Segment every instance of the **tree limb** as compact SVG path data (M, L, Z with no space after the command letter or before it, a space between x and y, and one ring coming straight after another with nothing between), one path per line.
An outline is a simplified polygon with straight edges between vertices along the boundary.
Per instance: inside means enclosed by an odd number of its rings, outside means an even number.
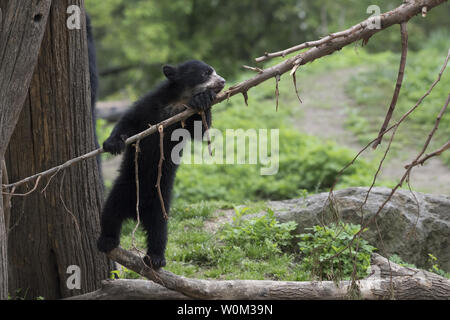
M450 149L450 140L443 145L443 146L431 153L427 154L423 157L421 159L417 160L417 165L423 165L425 161L426 161L430 158L435 156L439 156L443 152L446 150ZM411 165L406 165L405 167L406 169Z
M375 150L381 142L383 137L381 134L387 127L391 118L397 103L399 95L403 80L406 63L407 54L408 50L408 42L407 23L405 22L400 24L402 49L401 57L397 80L390 106L387 113L383 124L379 132L378 138L371 147Z
M127 297L127 293L131 294L130 298L141 299L158 298L182 299L186 297L198 299L236 299L240 300L295 299L347 299L352 281L342 281L337 284L332 281L320 281L305 282L261 280L204 280L182 277L161 269L157 271L148 268L137 255L121 248L116 248L107 255L122 265L163 286L168 290L165 290L158 286L135 280L108 281L103 283L102 289L83 296L74 297L71 299L121 299ZM391 298L400 299L448 299L450 292L450 280L433 273L417 269L402 267L374 253L372 257L372 275L364 280L357 281L358 288L361 298L370 300ZM392 272L393 278L391 282L390 276Z
M425 12L430 10L434 7L446 2L448 0L427 0L419 1L405 0L403 4L396 8L380 15L380 29L368 29L367 27L372 25L373 17L370 17L364 21L349 28L343 31L333 33L319 40L306 42L287 49L271 53L266 53L262 56L255 59L256 62L262 62L277 57L283 57L294 52L302 50L307 48L318 47L325 45L329 45L334 40L343 40L352 37L356 34L361 32L365 33L365 36L358 38L365 40L370 38L375 33L392 25L393 24L400 24L408 21L412 17L420 13L423 13L423 8L427 8ZM372 33L367 31L369 30L375 31Z

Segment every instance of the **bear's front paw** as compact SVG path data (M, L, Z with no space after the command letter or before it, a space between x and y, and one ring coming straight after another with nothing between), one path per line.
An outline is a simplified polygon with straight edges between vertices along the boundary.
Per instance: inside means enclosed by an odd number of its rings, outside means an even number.
M124 137L111 136L106 140L105 140L103 144L103 148L105 151L115 155L122 153L125 148L125 139L122 138Z
M147 254L144 258L144 263L151 268L157 270L166 265L166 261L164 255L165 254L160 255L156 254L148 253Z
M197 111L204 111L210 108L216 96L216 93L212 90L209 89L207 90L199 93L193 96L190 101L188 105L192 108Z
M100 237L97 242L97 246L98 250L102 252L107 253L114 249L114 248L118 247L119 243L120 243L120 239L115 237L104 236L100 236Z

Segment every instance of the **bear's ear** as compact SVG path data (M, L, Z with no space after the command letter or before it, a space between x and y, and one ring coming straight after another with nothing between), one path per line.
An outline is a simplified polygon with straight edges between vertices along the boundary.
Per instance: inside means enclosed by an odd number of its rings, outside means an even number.
M162 69L164 74L168 80L175 81L176 77L177 71L176 67L169 65L165 64Z

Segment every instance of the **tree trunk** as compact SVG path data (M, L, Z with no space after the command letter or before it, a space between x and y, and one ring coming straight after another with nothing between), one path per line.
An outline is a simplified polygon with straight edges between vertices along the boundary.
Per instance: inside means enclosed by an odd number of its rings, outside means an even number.
M5 222L4 215L2 194L0 191L0 300L5 300L8 296L8 284L7 253L7 235ZM0 166L0 186L2 182L2 169Z
M101 280L107 278L111 265L105 256L97 251L95 243L99 232L99 216L102 200L102 189L96 160L94 158L42 180L36 191L26 197L13 197L12 202L8 252L10 293L14 294L20 289L19 296L31 299L41 296L47 299L52 299L71 296L97 289ZM43 40L38 62L22 112L5 156L10 180L14 181L58 164L95 148L92 124L85 16L83 0L59 0L52 2L49 19ZM70 5L81 7L80 29L68 29L67 20L73 15L66 12ZM16 192L25 193L34 186L20 187ZM71 271L68 266L77 266Z
M0 168L0 186L7 173L2 163L7 146L19 117L31 79L33 70L36 64L43 35L49 11L51 0L44 1L34 0L22 0L12 1L0 0L0 97L0 160L2 164ZM3 195L0 191L0 300L8 298L8 291L7 226L5 220L8 221L3 205Z

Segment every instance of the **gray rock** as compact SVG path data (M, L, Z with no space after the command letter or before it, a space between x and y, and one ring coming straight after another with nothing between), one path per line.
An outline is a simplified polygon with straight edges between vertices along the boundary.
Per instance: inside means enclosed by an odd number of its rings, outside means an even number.
M427 268L431 265L427 262L429 252L438 258L437 262L442 269L450 273L450 196L425 194L414 192L414 196L409 190L398 190L373 221L369 226L369 230L362 235L371 244L378 248L378 252L386 257L397 253L404 261L415 264L418 268ZM268 206L272 209L280 222L293 221L298 222L297 233L309 232L304 229L319 224L327 224L338 219L355 224L364 224L370 221L391 192L389 188L373 188L362 210L361 208L369 188L359 187L334 191L335 205L336 210L332 210L328 199L329 193L322 193L299 199L269 202Z

